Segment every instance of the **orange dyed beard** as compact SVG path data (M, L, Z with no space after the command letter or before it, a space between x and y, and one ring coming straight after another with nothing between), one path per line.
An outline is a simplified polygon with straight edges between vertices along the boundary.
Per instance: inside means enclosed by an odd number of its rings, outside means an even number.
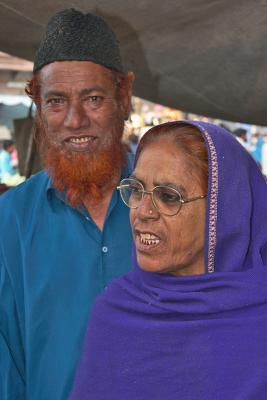
M95 201L101 200L105 191L115 184L113 182L115 176L120 174L122 168L125 160L125 154L123 145L119 137L114 133L112 140L108 148L103 149L93 154L72 152L68 150L64 149L50 141L45 133L44 127L36 120L38 132L37 139L45 167L52 179L54 186L60 191L66 191L67 200L72 207L78 207L82 205L85 199L89 199Z

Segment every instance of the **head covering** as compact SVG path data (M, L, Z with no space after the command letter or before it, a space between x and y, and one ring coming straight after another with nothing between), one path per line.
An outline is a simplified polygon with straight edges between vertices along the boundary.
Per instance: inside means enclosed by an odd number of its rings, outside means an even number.
M104 19L99 16L89 13L85 14L72 8L63 10L52 16L48 23L47 27L35 57L33 72L35 72L43 67L43 66L55 61L69 61L73 60L80 61L90 61L104 66L108 68L123 72L123 68L120 55L120 51L118 42L114 33Z
M197 127L205 139L209 155L209 184L206 217L206 274L182 277L146 272L139 267L134 255L134 268L130 273L112 283L96 303L85 339L84 348L71 399L76 399L113 400L123 398L130 400L169 400L180 399L185 400L266 399L267 387L266 371L267 367L267 188L266 181L252 158L234 137L221 128L202 122L180 121ZM173 127L180 122L168 123Z

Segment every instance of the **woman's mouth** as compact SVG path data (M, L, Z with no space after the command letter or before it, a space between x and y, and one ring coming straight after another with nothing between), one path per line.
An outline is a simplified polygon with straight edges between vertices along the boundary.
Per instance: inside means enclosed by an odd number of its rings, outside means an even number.
M161 241L159 237L152 233L148 232L136 232L135 239L135 244L138 251L145 252L143 251L148 252L153 249L160 245Z
M149 246L151 245L155 245L159 243L159 239L153 234L147 233L141 233L139 234L140 240L140 242L145 245Z

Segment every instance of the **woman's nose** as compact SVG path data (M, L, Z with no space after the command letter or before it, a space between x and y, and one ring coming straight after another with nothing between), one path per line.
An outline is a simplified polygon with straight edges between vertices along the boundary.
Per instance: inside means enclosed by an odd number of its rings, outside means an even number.
M152 194L150 193L144 193L143 197L138 207L137 212L140 218L157 218L159 214L158 210L156 209L152 200Z

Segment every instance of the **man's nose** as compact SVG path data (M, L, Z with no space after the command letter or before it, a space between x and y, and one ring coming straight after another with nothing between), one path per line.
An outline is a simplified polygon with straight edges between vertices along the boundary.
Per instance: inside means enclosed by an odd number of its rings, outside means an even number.
M86 126L90 123L90 121L89 117L80 102L74 102L69 105L69 106L65 116L64 125L66 128L73 129L79 129Z

